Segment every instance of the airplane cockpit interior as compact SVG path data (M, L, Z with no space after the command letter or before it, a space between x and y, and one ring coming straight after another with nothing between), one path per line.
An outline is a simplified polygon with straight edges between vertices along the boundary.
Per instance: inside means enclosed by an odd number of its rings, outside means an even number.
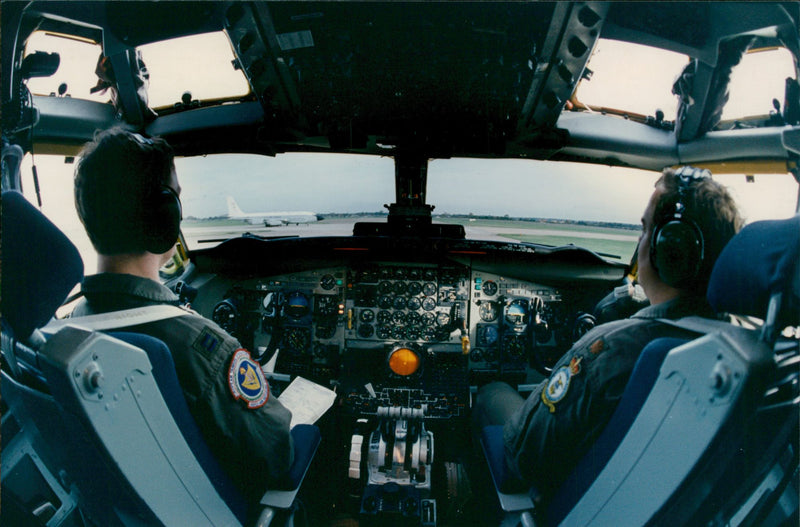
M795 2L648 2L54 1L2 0L2 220L0 266L2 337L0 525L64 527L123 526L585 526L632 525L789 526L800 522L800 6ZM556 417L590 374L589 360L563 360L584 337L661 302L647 290L644 263L655 259L646 208L663 171L689 167L728 188L742 211L743 225L710 264L702 236L692 265L710 269L707 291L690 291L710 307L708 313L656 319L672 332L646 341L603 424L550 459L554 489L544 492L510 453L509 421L484 424L475 408L483 387L501 382ZM117 128L145 146L163 138L173 152L176 187L158 190L178 202L175 214L148 207L146 224L167 235L167 254L157 275L175 301L89 315L72 311L89 297L90 277L108 272L76 211L75 174L89 141ZM215 374L230 412L251 413L270 401L290 410L292 453L285 476L274 482L248 460L272 455L239 448L245 429L222 415L224 440L212 439L198 408L217 408L218 401L200 401L186 386L185 362L163 339L140 329L203 316L211 328L185 345L207 359L224 340L238 343ZM671 223L685 224L682 185ZM112 209L105 222L128 233ZM596 340L589 353L602 356L604 340ZM676 233L679 250L694 248Z

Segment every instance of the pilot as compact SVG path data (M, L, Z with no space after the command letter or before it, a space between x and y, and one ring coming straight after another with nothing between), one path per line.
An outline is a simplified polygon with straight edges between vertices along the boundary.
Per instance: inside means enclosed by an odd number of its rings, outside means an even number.
M709 277L716 259L724 246L742 226L743 222L732 197L724 187L710 178L710 172L692 167L664 169L642 217L642 231L638 244L638 279L651 304L627 318L599 325L580 338L554 367L550 377L535 387L525 400L509 385L499 382L490 383L479 390L472 413L477 431L488 425L504 425L503 434L506 464L519 481L538 489L544 502L559 488L605 427L618 403L638 356L646 344L657 337L688 336L657 319L675 319L691 315L715 317L705 298Z
M159 268L173 257L181 219L180 188L174 167L173 151L166 141L114 128L100 133L83 150L75 172L75 204L80 218L97 253L98 274L86 277L82 284L83 298L71 313L73 317L164 304L179 305L178 296L159 282ZM191 412L213 454L249 503L255 504L269 485L278 483L287 472L293 460L293 446L290 430L291 413L273 395L261 369L239 342L213 322L188 309L184 315L124 329L153 336L163 341L172 352L180 384Z

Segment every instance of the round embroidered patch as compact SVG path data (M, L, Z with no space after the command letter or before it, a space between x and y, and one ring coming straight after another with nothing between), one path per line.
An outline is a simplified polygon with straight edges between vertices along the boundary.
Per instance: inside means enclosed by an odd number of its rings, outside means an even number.
M569 365L558 368L551 376L548 382L541 392L541 397L543 402L549 409L551 413L555 413L555 404L564 398L567 393L572 377L580 373L581 367L580 365L581 359L577 358L573 358Z
M247 350L240 348L234 354L228 372L228 383L232 396L236 399L243 399L247 404L247 408L254 409L262 407L267 401L269 397L269 386L260 365L251 358L250 354Z

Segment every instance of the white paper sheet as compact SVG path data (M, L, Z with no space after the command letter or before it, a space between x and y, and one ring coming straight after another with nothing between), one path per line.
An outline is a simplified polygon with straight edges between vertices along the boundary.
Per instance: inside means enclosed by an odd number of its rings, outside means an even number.
M284 406L292 412L291 427L297 424L313 424L332 406L336 396L335 392L325 387L298 376L289 385L281 394L278 399Z

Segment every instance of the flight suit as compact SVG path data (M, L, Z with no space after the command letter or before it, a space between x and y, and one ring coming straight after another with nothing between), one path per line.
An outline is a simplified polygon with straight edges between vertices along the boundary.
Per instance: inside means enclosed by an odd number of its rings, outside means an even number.
M189 408L211 451L234 483L250 503L256 503L269 485L278 483L286 474L293 460L293 445L290 433L291 413L270 392L265 379L252 370L258 364L247 360L238 341L213 322L187 309L187 315L120 329L151 335L163 341L169 348L173 357L179 381ZM165 286L147 278L124 274L103 273L85 278L81 287L85 298L72 312L73 317L161 304L178 305L178 297ZM255 386L257 397L249 398L236 378L237 371L248 369L250 385ZM260 380L264 389L258 390Z
M533 485L546 498L559 488L601 433L619 402L633 368L643 348L657 337L690 337L687 332L660 322L658 318L675 319L691 315L713 317L711 310L703 298L680 298L639 310L630 318L611 322L595 327L576 342L554 367L549 379L539 383L525 401L506 383L491 383L480 390L476 404L479 426L489 424L504 424L505 457L512 474L528 485Z

